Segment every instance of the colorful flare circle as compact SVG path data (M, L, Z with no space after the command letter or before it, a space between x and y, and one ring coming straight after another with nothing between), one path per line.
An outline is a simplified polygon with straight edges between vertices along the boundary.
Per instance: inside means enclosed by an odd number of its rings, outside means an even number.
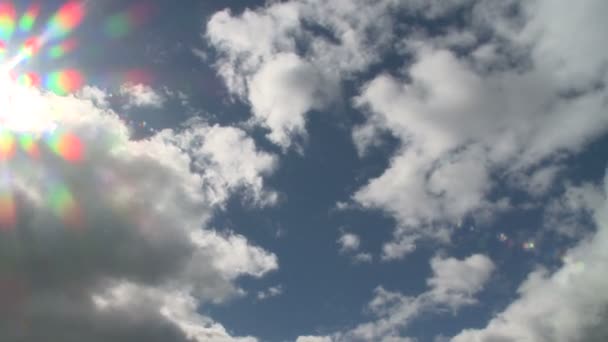
M50 34L52 38L62 38L78 26L84 17L85 12L83 3L79 1L71 1L63 5L51 20L50 25Z
M151 84L154 78L152 74L148 70L136 68L129 70L124 74L123 79L123 83L136 84Z
M80 210L72 194L67 186L62 184L60 185L56 185L51 188L48 195L48 204L55 215L63 219L65 223L71 226L79 226L81 223L81 215Z
M66 70L54 72L48 75L46 82L46 87L58 95L66 95L75 91L79 89L83 84L83 78L81 74L76 70Z
M16 12L14 7L12 3L7 1L2 1L0 4L0 38L6 41L10 40L15 28L15 22Z
M56 154L60 156L64 159L69 162L80 162L83 158L83 153L84 147L80 139L76 135L69 133L55 133L51 138L49 144L52 151Z
M110 16L107 20L104 27L106 34L112 38L119 38L123 37L129 33L135 28L144 24L150 17L154 9L150 3L143 2L130 7L128 10Z
M14 135L10 132L4 129L0 131L0 160L5 160L9 159L13 157L15 153L15 139Z
M32 38L27 39L24 43L22 47L22 55L26 58L30 58L38 52L38 51L41 47L41 43L40 39L36 37L32 37Z
M36 87L40 85L40 79L38 75L34 73L25 73L27 74L23 74L18 77L18 83L23 86L28 87Z
M30 7L27 11L21 18L19 21L19 29L23 32L28 32L32 30L34 26L40 10L40 5L36 4L31 6Z
M74 50L77 44L75 39L70 39L63 42L61 42L63 43L52 46L48 51L48 56L54 59L60 58L64 56Z
M19 136L19 144L23 150L27 153L32 157L37 158L40 154L37 142L33 135L29 133L24 133Z
M16 222L16 208L13 196L11 192L5 189L0 192L0 229L9 229L15 226Z

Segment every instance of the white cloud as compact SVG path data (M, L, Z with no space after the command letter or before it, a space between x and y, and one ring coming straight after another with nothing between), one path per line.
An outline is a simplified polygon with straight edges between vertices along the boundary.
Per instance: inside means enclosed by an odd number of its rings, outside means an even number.
M325 336L301 336L296 339L296 342L332 342L332 341L331 337Z
M90 86L85 86L80 90L79 94L79 98L91 100L96 106L102 108L106 108L109 106L108 97L112 97L101 89L96 87Z
M278 54L272 59L267 61L251 79L249 86L249 98L255 117L270 129L269 139L283 148L289 147L294 136L298 137L305 136L305 115L309 110L325 108L335 94L335 86L331 80L324 79L322 74L311 64L301 59L296 54Z
M565 191L559 196L550 200L544 209L543 225L546 230L554 232L564 236L579 239L583 237L589 233L589 229L588 218L592 212L599 209L603 205L604 199L604 194L595 184L587 183L575 186L568 183L565 186Z
M481 2L475 5L473 23L495 32L497 39L489 44L495 49L516 51L524 55L514 57L519 65L511 68L503 59L493 60L487 53L483 63L466 55L462 56L423 40L405 40L409 50L416 58L405 70L406 75L379 75L364 86L354 104L368 112L368 122L354 131L353 137L360 152L364 152L368 144L374 144L381 132L387 131L401 140L402 146L391 160L389 168L355 193L352 198L364 207L379 208L393 215L399 221L394 240L385 246L384 259L398 258L413 250L416 240L429 237L447 241L450 233L444 229L460 222L465 216L488 211L500 204L487 200L495 185L493 174L509 174L521 184L528 184L532 193L540 194L547 191L557 171L553 158L565 153L575 153L588 143L608 130L608 118L605 114L608 94L604 87L597 87L598 82L607 78L608 55L593 52L589 41L596 42L603 21L586 12L592 9L605 14L603 1L591 1L563 4L552 17L547 17L528 2L524 5L529 11L524 18L512 18L502 14L493 2ZM594 57L581 73L574 72L585 60L580 53L563 53L578 49ZM516 24L504 24L523 19L523 30L515 31ZM589 35L578 43L570 33L577 31L576 37ZM546 165L544 171L531 172L542 163ZM562 46L561 41L571 42L571 47ZM537 6L553 6L541 1ZM584 20L591 20L594 25L586 25ZM572 28L567 32L562 26Z
M483 329L466 329L451 340L455 342L526 341L604 341L608 336L606 327L608 300L608 296L604 290L608 285L608 280L604 275L604 271L608 266L608 203L605 196L608 191L608 182L604 182L603 204L593 210L593 217L598 229L590 238L581 240L579 244L567 252L564 258L564 264L557 270L553 272L540 267L531 273L518 290L518 297L502 312L498 314ZM579 197L579 206L587 206L583 198Z
M421 237L449 241L450 227L469 215L479 215L486 219L498 208L504 208L505 199L488 200L500 176L507 174L518 181L514 185L529 184L532 194L540 195L550 188L555 156L576 152L608 130L606 111L608 49L600 48L606 26L603 16L608 12L604 1L588 0L575 3L560 0L510 1L342 1L292 0L278 3L274 2L236 16L226 10L215 14L208 23L206 37L220 53L217 67L232 93L251 103L255 119L271 130L268 138L284 148L291 146L294 138L305 137L306 112L325 109L340 92L337 85L364 73L389 51L407 55L401 73L373 75L353 102L356 108L367 112L367 122L353 129L353 138L360 155L381 141L382 133L389 132L401 141L401 147L393 157L387 170L354 193L353 200L366 207L382 209L395 217L398 223L393 240L384 245L383 260L399 258L413 250ZM464 11L470 18L468 27L445 27L439 32L429 32L425 27L397 25L397 15L405 12L434 19L452 15L455 11ZM543 173L537 169L541 164L547 167Z
M221 202L210 200L206 188L210 186L203 169L193 171L191 164L197 157L176 144L182 132L176 132L172 138L169 132L139 141L130 140L128 129L111 110L95 106L103 96L60 97L28 88L23 95L28 103L16 101L12 109L26 122L33 131L36 149L19 144L11 158L6 156L2 171L9 176L0 185L3 198L0 214L0 258L3 262L2 284L15 284L0 292L0 303L11 303L0 308L0 339L4 341L29 340L100 341L257 341L253 337L234 338L218 323L198 312L199 306L212 302L223 302L241 294L235 280L244 276L260 277L278 268L276 255L249 243L245 237L231 233L220 233L208 228L208 220ZM254 153L243 157L256 165L242 179L231 178L224 200L237 189L230 185L236 183L255 192L264 190L251 181L254 171L271 172L266 163L255 164L259 158L267 158ZM243 144L246 154L258 151L245 136L236 134L236 142ZM207 127L211 142L216 131L225 132L221 127ZM221 167L226 160L216 159L211 168ZM25 109L38 104L35 111Z
M370 263L373 261L373 257L371 253L363 252L359 252L361 253L358 253L353 256L353 261L356 263Z
M518 38L527 43L531 42L536 45L533 50L533 57L535 61L542 62L545 68L552 70L557 82L573 89L578 89L587 87L590 81L600 81L605 80L606 70L606 62L608 58L608 50L603 43L604 34L608 29L608 23L603 19L608 10L608 4L601 0L586 0L580 1L575 4L565 0L540 0L528 2L522 1L524 12L528 19L528 23ZM579 31L584 24L583 31Z
M264 185L264 177L274 172L278 164L277 158L272 154L257 150L254 140L239 128L215 125L211 126L201 122L191 121L187 128L177 133L169 129L159 133L159 136L170 142L174 143L188 153L193 159L193 167L202 175L205 186L205 192L209 201L214 204L222 204L234 191L245 190L244 199L252 204L264 206L276 203L278 196L276 192L267 189Z
M431 260L432 276L426 281L430 288L417 296L408 296L379 287L375 289L373 298L368 305L368 311L374 315L375 320L357 325L352 329L323 337L335 342L372 341L390 342L395 341L407 342L415 340L402 336L402 331L416 318L425 313L442 311L446 308L455 311L464 306L476 304L474 296L481 291L489 279L494 269L494 264L487 256L476 254L463 259L435 257Z
M209 41L222 55L216 67L232 93L243 99L247 99L252 106L255 119L270 130L269 139L284 148L291 146L293 142L306 137L305 123L308 111L325 109L339 98L341 92L339 84L341 80L364 70L371 64L378 61L391 42L394 22L392 16L387 15L391 9L398 7L398 1L388 0L370 2L362 0L348 1L291 0L279 3L275 2L254 10L247 9L240 15L234 17L228 9L217 13L208 21L206 36Z
M359 249L360 245L360 238L356 234L350 233L343 233L337 241L340 246L340 252L343 253L351 252L356 251Z
M278 285L270 287L267 290L263 291L259 291L257 294L257 299L259 300L263 300L279 296L283 294L284 290L283 286L281 285Z
M406 296L400 293L388 291L381 287L375 289L375 296L369 304L369 309L378 319L371 322L360 324L349 332L338 334L339 340L350 341L395 341L401 339L407 340L407 337L402 337L401 332L412 320L424 313L446 307L454 311L463 306L475 304L474 295L482 290L494 269L494 264L489 258L483 255L476 254L462 260L451 258L443 259L439 257L434 257L431 262L433 276L426 281L431 289L415 297Z
M451 258L444 259L436 257L431 260L431 265L433 272L433 276L426 281L431 288L429 293L437 303L444 303L453 308L476 303L473 295L479 292L487 282L494 270L494 265L492 261L484 255L476 254L462 260Z
M360 237L358 235L351 233L342 232L341 236L338 238L337 242L339 246L339 252L344 255L348 256L354 264L370 263L373 261L373 257L371 253L365 252L360 251L361 241Z
M564 167L563 165L558 165L554 164L534 170L530 175L523 175L520 173L514 174L514 181L515 185L533 196L538 197L547 193Z
M127 109L135 107L137 108L142 107L157 108L161 108L165 101L164 96L154 90L154 89L147 85L141 84L123 84L120 89L120 94L126 98L126 102L123 108Z

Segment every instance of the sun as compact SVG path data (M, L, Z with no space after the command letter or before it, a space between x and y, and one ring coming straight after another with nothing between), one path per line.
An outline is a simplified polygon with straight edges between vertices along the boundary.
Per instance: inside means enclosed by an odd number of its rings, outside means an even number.
M18 132L27 132L35 134L40 134L51 129L55 126L55 118L52 110L44 106L43 98L44 94L37 88L21 82L16 78L11 75L11 70L5 66L0 69L0 130Z

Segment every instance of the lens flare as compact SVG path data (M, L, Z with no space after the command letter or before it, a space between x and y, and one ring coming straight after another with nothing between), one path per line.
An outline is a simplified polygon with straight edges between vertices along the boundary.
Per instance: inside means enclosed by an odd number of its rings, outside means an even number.
M15 29L15 23L16 13L14 5L8 1L2 1L0 4L0 39L5 41L9 41L13 34Z
M48 52L48 56L53 59L57 59L63 57L67 54L71 52L75 49L77 45L77 41L74 39L70 39L58 44L57 44L49 48Z
M37 140L32 133L22 133L19 137L19 144L22 150L26 152L30 157L37 158L40 156L40 151L37 142Z
M81 222L80 210L75 200L73 195L67 186L63 184L59 184L51 187L48 196L48 204L55 215L63 219L65 223L71 226L78 226Z
M49 26L48 33L51 39L61 38L64 37L78 26L83 20L85 13L84 4L80 1L75 1L73 0L63 5L50 21Z
M527 242L523 243L522 248L527 251L533 250L536 247L534 242L532 241Z
M2 129L0 132L0 160L4 161L10 159L14 156L16 148L15 138L13 134L8 130Z
M74 134L70 133L54 132L51 136L49 140L49 146L56 155L61 156L65 160L72 163L82 161L83 158L84 148L82 141Z
M35 73L31 72L20 75L17 79L18 84L19 84L25 87L36 87L40 85L40 77Z
M498 239L502 242L504 242L508 240L508 236L506 234L502 233L501 233L498 235Z
M16 224L16 207L13 195L9 189L0 189L0 230L8 230L13 228Z
M23 56L23 58L30 58L34 56L40 49L42 45L42 40L37 37L31 37L26 40L23 44L20 52Z
M111 16L106 20L104 28L107 35L112 38L120 38L125 36L136 28L144 24L150 17L153 12L153 8L149 3L143 2L134 5L122 12L117 13Z
M32 4L28 9L22 16L19 21L19 29L23 32L30 32L34 26L40 11L40 4Z
M82 74L78 71L73 69L66 70L53 72L48 75L46 79L46 87L53 92L58 95L66 95L75 91L79 89L83 85L84 81Z
M126 35L131 29L131 24L129 20L128 13L119 13L110 17L106 22L105 27L105 31L110 37L115 38L121 37Z
M138 68L134 68L129 70L124 73L123 78L123 83L132 84L142 84L147 85L152 83L153 79L153 74L149 71L145 69Z

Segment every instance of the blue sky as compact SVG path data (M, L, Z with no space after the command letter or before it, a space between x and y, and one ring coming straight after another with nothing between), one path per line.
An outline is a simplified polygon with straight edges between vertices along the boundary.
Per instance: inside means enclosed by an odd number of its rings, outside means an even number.
M608 50L604 46L608 5L603 1L392 0L180 1L44 1L31 28L19 26L19 20L36 2L0 2L0 35L5 48L0 85L0 329L0 340L219 342L410 342L605 341L608 337L606 326L608 246L606 166L608 162ZM35 49L21 48L28 39L37 43ZM73 44L54 56L52 48Z

